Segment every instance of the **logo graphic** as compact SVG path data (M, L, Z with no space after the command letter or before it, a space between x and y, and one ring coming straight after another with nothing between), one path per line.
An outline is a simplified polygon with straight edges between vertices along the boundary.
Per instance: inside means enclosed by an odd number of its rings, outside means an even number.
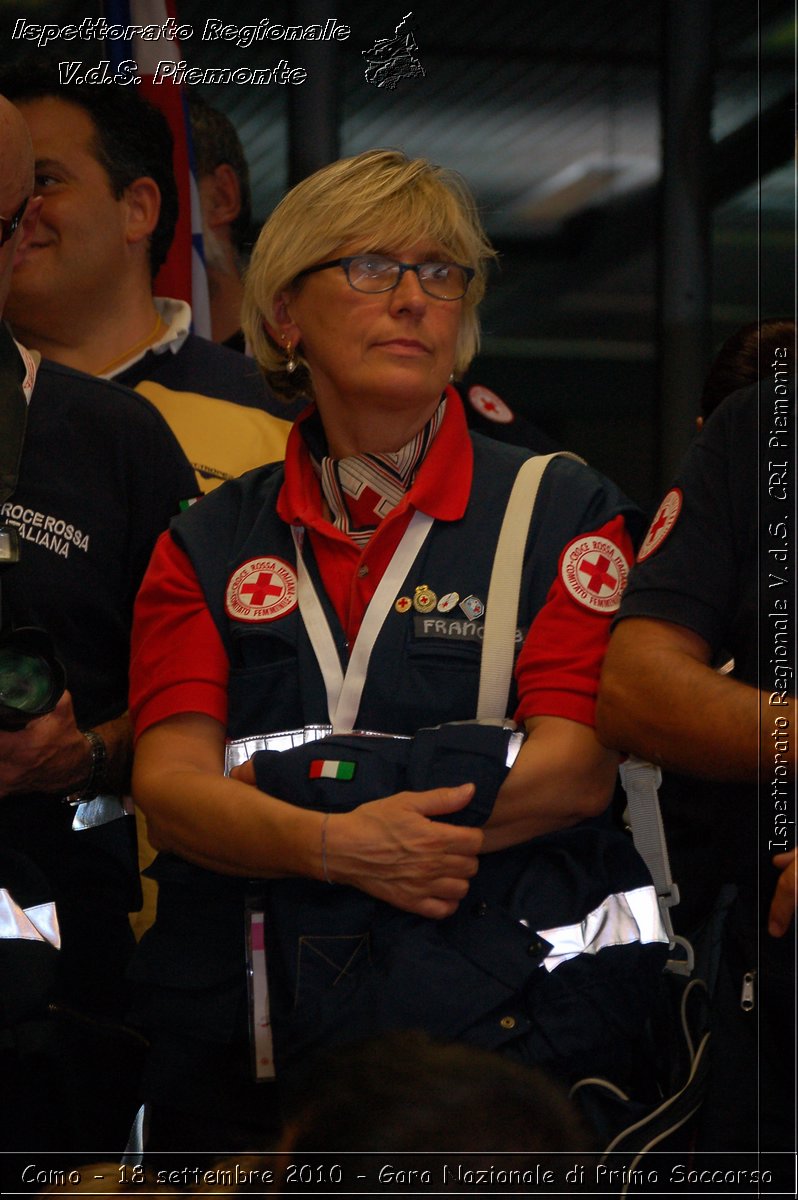
M225 608L228 615L235 620L253 622L274 620L292 611L297 606L297 579L294 569L281 558L261 558L247 561L235 571L228 582L225 600Z
M500 424L511 424L515 418L513 412L508 406L496 393L481 385L473 385L468 392L468 399L474 409L487 419Z
M682 502L682 491L678 488L672 488L666 495L660 505L638 553L638 561L642 561L650 556L666 539L675 524L681 510Z
M442 597L437 604L437 610L442 613L446 613L453 609L458 604L460 597L457 592L450 592Z
M483 602L476 596L472 594L465 598L459 605L460 609L469 619L473 621L479 618L483 615L485 610Z
M617 611L627 579L629 567L624 554L612 541L596 536L587 536L574 539L564 551L561 567L561 578L569 594L584 607L607 614Z
M395 28L394 37L377 39L372 47L361 52L369 63L365 71L366 81L374 86L394 90L401 79L411 79L417 77L425 77L426 73L415 53L418 48L413 30L409 23L413 15L410 11Z

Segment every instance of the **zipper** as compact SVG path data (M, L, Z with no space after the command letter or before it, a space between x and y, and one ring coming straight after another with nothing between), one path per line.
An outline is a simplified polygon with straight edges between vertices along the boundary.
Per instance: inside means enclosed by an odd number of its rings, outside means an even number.
M756 970L744 973L740 1002L740 1005L743 1011L749 1012L753 1010L755 1006L755 986Z

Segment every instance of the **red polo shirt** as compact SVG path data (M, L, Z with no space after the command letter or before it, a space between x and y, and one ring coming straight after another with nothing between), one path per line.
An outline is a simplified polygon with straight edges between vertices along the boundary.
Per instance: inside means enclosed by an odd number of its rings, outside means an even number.
M320 485L299 427L304 416L293 426L286 450L285 481L278 498L278 514L286 523L304 526L330 599L352 646L367 607L415 510L441 521L457 520L464 514L472 485L473 453L460 398L450 388L444 419L409 492L381 522L363 550L327 520ZM189 560L167 532L159 540L137 600L132 642L130 708L137 736L148 727L178 712L201 712L227 724L227 656ZM592 725L600 670L609 635L611 617L583 608L565 589L558 573L545 603L531 625L515 669L520 698L516 718L521 722L532 716L555 715ZM631 562L635 553L621 516L594 532L615 542Z

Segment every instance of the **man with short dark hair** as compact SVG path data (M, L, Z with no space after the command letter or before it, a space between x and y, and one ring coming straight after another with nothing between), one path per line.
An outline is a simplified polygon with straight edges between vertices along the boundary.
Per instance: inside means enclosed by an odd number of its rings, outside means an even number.
M274 414L277 405L253 362L190 333L191 311L185 302L153 297L152 278L172 239L176 214L171 135L164 117L130 88L119 85L61 85L51 66L33 63L0 76L0 87L17 106L30 130L36 159L36 189L43 201L38 229L27 256L14 278L6 313L20 338L53 360L134 387L156 405L171 426L196 471L200 488L206 491L256 465L281 458L290 424Z
M0 520L6 553L0 576L3 645L7 648L22 627L40 627L51 637L56 658L63 664L67 688L56 704L57 686L47 701L32 707L14 691L13 661L6 655L0 689L4 706L0 723L0 850L45 879L56 919L20 913L13 895L2 894L0 936L57 946L58 978L53 998L85 1013L120 1018L124 993L123 972L134 943L127 914L140 903L133 820L125 815L131 749L127 705L129 636L134 598L154 543L184 500L197 492L193 472L164 421L144 399L121 387L42 360L14 341L5 325L0 324ZM28 130L18 110L0 96L0 145L4 166L0 184L0 315L14 268L24 267L43 202L33 198L33 155ZM7 1020L11 979L4 981L2 1015ZM14 703L22 715L12 722L6 710ZM11 888L10 878L1 871L0 889Z

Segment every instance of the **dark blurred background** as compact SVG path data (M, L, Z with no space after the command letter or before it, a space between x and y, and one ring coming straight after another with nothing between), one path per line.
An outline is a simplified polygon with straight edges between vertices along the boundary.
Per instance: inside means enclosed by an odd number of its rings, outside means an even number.
M484 308L482 351L474 374L564 445L591 460L647 508L654 503L693 432L701 377L715 348L737 326L761 316L791 315L795 304L795 5L789 0L528 0L416 2L411 20L424 77L401 80L393 91L366 82L364 50L392 32L410 10L410 0L296 0L289 2L177 0L178 17L196 30L181 48L190 67L271 67L282 58L309 71L303 86L198 85L196 90L235 122L250 161L257 219L263 220L296 174L326 158L391 145L460 170L477 195L488 230L501 255ZM349 39L333 43L259 41L246 48L200 38L209 17L242 26L264 17L275 23L308 25L333 17L351 27ZM64 24L101 13L100 4L4 0L0 6L0 57L15 57L23 47L9 38L15 18ZM105 56L98 42L53 43L59 57L91 64Z

